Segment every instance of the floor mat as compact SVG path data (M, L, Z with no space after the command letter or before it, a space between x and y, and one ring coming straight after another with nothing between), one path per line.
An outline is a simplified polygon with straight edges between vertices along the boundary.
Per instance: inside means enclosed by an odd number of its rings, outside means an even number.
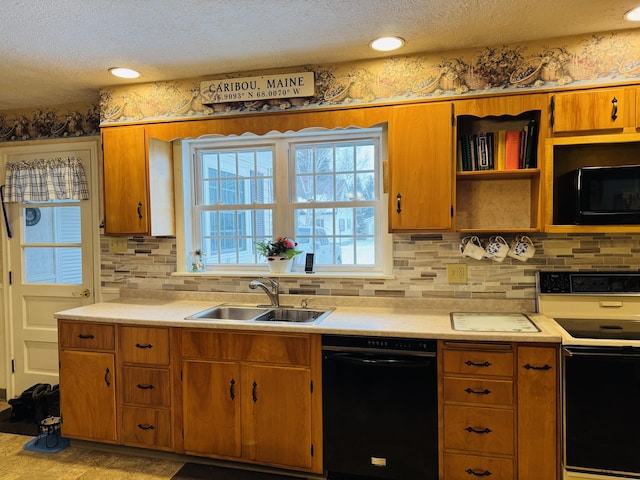
M287 475L282 475L244 470L192 463L186 463L172 478L172 480L304 480L299 477L295 477Z
M16 434L30 436L35 436L39 435L39 426L35 422L29 421L22 421L12 422L10 418L11 414L11 408L9 408L0 412L0 432L5 433Z

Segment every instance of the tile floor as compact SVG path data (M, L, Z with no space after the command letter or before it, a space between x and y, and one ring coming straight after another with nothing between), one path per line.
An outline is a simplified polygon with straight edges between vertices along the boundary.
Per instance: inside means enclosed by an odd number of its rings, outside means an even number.
M92 449L88 447L72 445L57 453L50 454L26 451L22 447L33 437L0 433L0 479L5 480L32 480L37 477L49 480L168 480L183 466L182 462L162 460L151 458L109 453ZM8 408L8 404L0 401L0 411Z
M107 445L99 449L93 448L91 442L72 442L70 446L57 453L49 454L23 450L24 445L34 437L9 434L0 432L0 480L32 480L39 477L48 480L170 480L177 471L183 466L185 461L195 461L191 456L186 459L179 455L174 459L168 459L151 451L150 456L138 456L122 452L126 447L114 447ZM9 408L9 404L0 399L0 411ZM218 463L202 458L197 458L198 463ZM301 480L308 478L323 480L325 477L317 476L308 477L301 475ZM289 475L297 476L289 471Z

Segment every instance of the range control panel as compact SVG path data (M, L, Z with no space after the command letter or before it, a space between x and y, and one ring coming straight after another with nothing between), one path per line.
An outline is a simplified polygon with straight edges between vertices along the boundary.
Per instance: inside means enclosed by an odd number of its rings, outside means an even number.
M537 273L537 294L621 294L640 293L640 272L569 272L541 271Z

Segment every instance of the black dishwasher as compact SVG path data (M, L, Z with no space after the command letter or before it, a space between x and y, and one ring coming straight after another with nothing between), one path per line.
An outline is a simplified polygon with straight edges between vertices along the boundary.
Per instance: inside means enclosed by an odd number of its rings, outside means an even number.
M436 340L360 336L323 335L323 402L324 464L330 480L364 479L377 478L399 480L438 480L438 429L436 350Z

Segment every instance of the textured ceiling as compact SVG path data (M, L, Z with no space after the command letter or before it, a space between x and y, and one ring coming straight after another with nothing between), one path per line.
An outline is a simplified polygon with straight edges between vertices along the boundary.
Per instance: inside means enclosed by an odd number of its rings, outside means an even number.
M639 4L639 0L441 0L48 0L4 0L0 17L0 110L53 106L69 103L97 101L99 87L134 82L115 79L106 70L114 66L128 66L143 72L140 82L161 81L251 70L323 63L333 63L386 56L369 50L368 43L373 37L384 34L399 34L408 42L398 55L422 52L437 52L605 31L638 28L621 18L626 11Z

